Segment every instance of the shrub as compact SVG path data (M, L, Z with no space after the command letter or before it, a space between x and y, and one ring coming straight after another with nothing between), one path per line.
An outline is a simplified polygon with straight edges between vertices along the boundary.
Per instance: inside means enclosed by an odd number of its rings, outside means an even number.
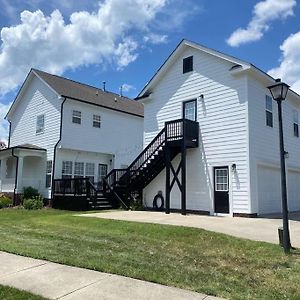
M24 208L30 210L34 210L41 209L43 206L43 198L39 195L40 196L35 196L31 198L27 199L24 199L23 204Z
M38 190L30 186L26 187L24 187L23 194L23 199L31 199L35 197L39 196L39 194Z
M8 206L12 205L12 200L8 197L3 195L1 196L0 197L0 210L1 208L10 207Z

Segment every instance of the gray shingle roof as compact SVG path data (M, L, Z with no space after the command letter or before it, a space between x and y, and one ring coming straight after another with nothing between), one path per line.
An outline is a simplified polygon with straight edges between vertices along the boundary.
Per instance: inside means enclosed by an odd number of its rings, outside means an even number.
M82 101L96 105L126 113L142 117L144 116L144 112L143 105L137 101L128 98L123 96L122 97L114 93L105 91L101 89L81 83L71 80L65 78L60 76L54 75L35 69L32 70L53 89L61 96L73 99Z

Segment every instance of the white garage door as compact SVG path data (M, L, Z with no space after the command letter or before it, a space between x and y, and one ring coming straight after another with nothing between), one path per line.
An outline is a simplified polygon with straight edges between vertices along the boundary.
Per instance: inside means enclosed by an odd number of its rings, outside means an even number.
M281 184L280 177L280 169L264 166L258 166L258 180L257 184L258 188L258 200L259 214L274 213L281 211L281 193L280 182Z
M288 207L289 211L295 211L300 210L300 172L290 171L289 170L288 177Z

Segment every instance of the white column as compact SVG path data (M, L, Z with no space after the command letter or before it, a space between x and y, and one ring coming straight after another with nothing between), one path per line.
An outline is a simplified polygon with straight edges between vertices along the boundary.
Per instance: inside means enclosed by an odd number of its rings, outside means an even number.
M19 156L18 161L18 167L16 177L17 175L17 180L16 193L18 194L23 192L22 180L23 178L23 162L24 158L21 156Z
M2 160L1 158L1 164L0 179L1 184L0 187L1 192L2 190L2 186L3 180L5 180L7 173L7 158L3 158Z

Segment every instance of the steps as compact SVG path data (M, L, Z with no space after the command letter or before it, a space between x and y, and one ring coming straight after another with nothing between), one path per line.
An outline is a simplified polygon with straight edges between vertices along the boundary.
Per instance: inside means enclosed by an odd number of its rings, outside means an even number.
M98 191L97 194L95 201L92 200L94 199L88 199L89 209L98 210L106 210L113 209L112 203L111 202L109 198L103 194L103 192Z

